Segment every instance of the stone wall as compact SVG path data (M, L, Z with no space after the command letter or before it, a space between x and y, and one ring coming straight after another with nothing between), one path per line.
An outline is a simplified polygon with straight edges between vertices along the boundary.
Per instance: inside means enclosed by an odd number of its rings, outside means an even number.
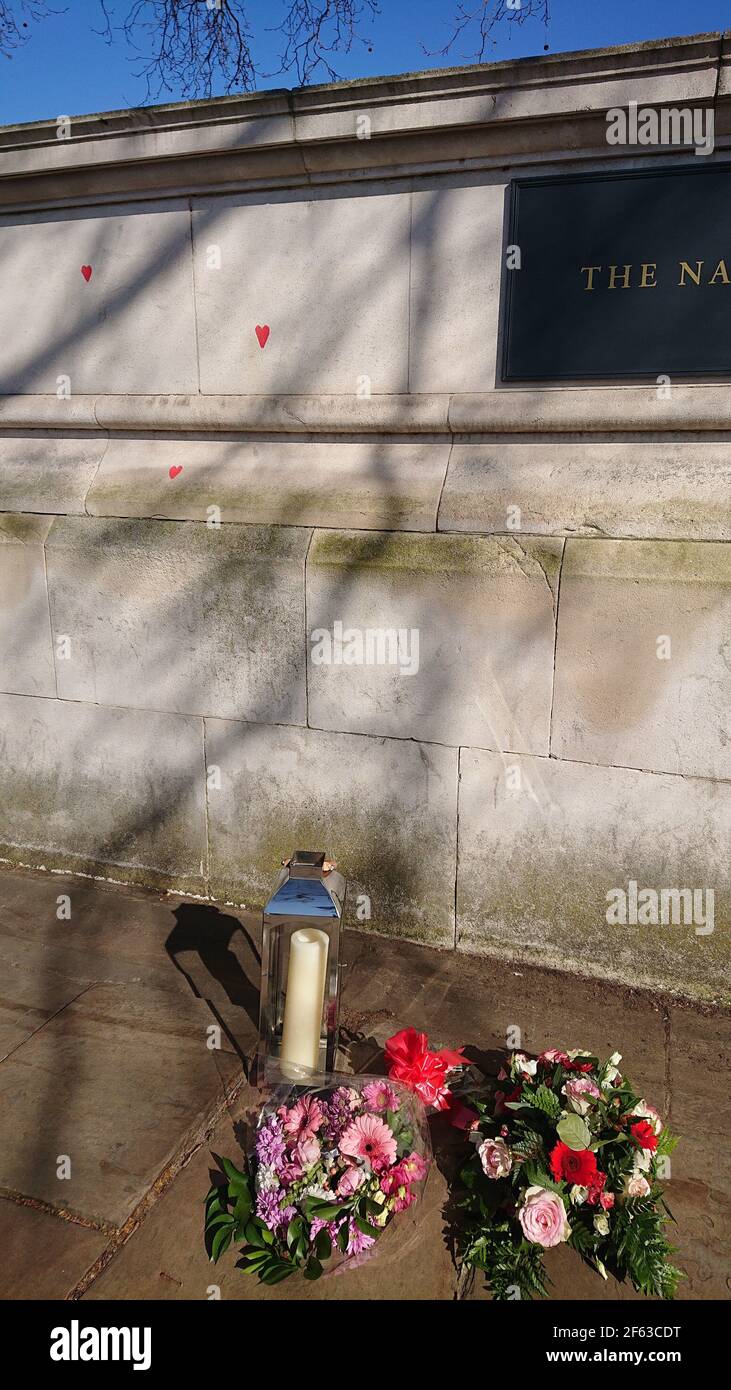
M730 382L675 386L666 400L652 387L503 388L497 374L507 184L516 171L639 166L659 153L607 150L605 109L626 100L716 103L717 145L728 143L726 40L714 35L664 44L75 120L67 142L46 125L0 131L0 691L0 856L5 860L261 904L280 858L298 844L327 848L348 876L350 920L365 930L717 997L726 990L731 812ZM715 890L714 931L693 925L608 925L607 894L629 885ZM314 661L314 632L346 629L418 632L418 669ZM371 138L354 134L365 114Z

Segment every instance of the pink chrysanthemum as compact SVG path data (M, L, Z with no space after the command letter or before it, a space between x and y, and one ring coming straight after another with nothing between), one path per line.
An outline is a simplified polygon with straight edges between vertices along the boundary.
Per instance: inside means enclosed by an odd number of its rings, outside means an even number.
M372 1114L365 1114L355 1119L344 1132L340 1140L340 1152L351 1157L366 1160L374 1170L379 1171L391 1165L396 1157L397 1146L392 1130L382 1119Z
M347 1256L356 1256L370 1249L375 1244L375 1238L371 1237L360 1231L353 1221L351 1220L349 1227L349 1237L347 1251Z

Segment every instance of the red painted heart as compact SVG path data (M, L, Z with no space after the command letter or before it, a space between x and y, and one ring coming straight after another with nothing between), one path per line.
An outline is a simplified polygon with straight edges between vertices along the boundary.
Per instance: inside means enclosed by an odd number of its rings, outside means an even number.
M169 470L169 476L172 480L179 475L182 471L183 467L181 464L177 466L171 466Z
M255 329L256 334L259 344L262 349L264 348L270 334L270 327L266 325L263 326L257 325Z
M92 265L82 265L81 272L87 284L90 280L92 275Z

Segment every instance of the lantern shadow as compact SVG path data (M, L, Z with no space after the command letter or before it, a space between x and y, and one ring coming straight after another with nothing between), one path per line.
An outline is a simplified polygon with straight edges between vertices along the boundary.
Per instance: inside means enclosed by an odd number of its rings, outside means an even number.
M173 912L176 922L165 943L165 948L174 966L184 977L194 995L204 1000L231 1046L241 1060L247 1079L249 1074L249 1060L258 1035L260 954L257 944L239 919L210 905L182 903ZM231 1016L229 1005L245 1014L245 1022L239 1012Z

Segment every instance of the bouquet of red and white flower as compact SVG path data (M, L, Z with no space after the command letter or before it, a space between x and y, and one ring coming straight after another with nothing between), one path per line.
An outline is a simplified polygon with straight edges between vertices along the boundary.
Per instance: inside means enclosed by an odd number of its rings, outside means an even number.
M637 1094L630 1081L619 1073L620 1054L616 1053L603 1065L589 1052L550 1049L534 1060L515 1052L499 1075L502 1086L490 1102L469 1098L474 1111L469 1133L477 1149L461 1174L467 1193L460 1203L466 1214L458 1238L463 1261L485 1273L492 1295L498 1299L546 1295L547 1276L543 1261L545 1250L566 1241L606 1279L608 1270L620 1280L628 1278L640 1293L673 1298L681 1273L669 1260L674 1252L663 1231L670 1213L659 1181L675 1142L655 1109Z

